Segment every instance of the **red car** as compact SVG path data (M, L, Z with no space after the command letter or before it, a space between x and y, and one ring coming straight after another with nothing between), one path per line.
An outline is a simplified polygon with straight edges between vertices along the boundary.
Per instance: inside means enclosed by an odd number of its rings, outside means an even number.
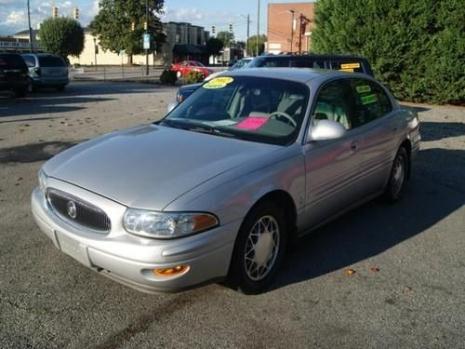
M186 76L190 71L197 71L201 73L206 77L213 73L214 72L210 69L206 67L201 63L196 61L184 61L180 63L172 64L171 69L171 71L175 71L177 74L178 78Z

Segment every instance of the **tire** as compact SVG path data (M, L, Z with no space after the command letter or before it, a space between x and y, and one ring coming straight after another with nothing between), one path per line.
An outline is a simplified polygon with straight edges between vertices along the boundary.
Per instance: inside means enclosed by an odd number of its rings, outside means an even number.
M268 288L274 279L283 259L287 243L287 230L284 212L271 202L263 202L250 211L240 228L235 245L227 282L233 288L238 289L246 294L257 294L262 292Z
M406 148L402 146L398 151L394 160L391 171L389 179L384 193L384 197L387 201L392 203L398 201L403 195L406 185L408 177L408 173L410 166L410 159Z
M61 92L65 91L66 85L61 85L56 87L57 91Z
M14 94L16 98L21 98L26 96L27 92L27 87L23 88L17 89L14 91Z

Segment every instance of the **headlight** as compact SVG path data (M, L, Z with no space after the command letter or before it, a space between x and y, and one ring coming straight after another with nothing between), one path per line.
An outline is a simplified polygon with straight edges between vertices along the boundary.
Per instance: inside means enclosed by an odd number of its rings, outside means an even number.
M38 174L38 177L39 187L42 192L45 193L47 185L47 177L44 171L41 169Z
M182 237L210 229L219 224L217 217L207 213L165 213L134 209L127 209L124 216L123 223L125 229L130 233L137 235L155 238L166 239Z

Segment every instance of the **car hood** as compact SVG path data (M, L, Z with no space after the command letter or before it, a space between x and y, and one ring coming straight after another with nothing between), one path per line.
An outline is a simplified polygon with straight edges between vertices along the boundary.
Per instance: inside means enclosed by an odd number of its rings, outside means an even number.
M273 145L252 142L154 125L148 125L124 131L117 132L83 143L59 154L44 164L44 172L49 176L78 186L106 197L130 207L146 209L161 210L178 197L213 178L248 162L266 155L281 147Z

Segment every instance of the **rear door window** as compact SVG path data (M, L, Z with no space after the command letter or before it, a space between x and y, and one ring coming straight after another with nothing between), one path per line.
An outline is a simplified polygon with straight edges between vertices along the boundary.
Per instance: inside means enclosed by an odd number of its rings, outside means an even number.
M285 59L276 57L272 57L270 58L265 58L259 62L258 63L257 67L267 67L271 68L278 67L289 67L290 63L289 59Z
M1 55L0 53L0 68L9 69L7 68L14 69L25 69L27 68L23 59L20 55L14 54L7 54Z
M381 118L391 112L393 108L390 99L384 89L378 84L370 80L358 79L350 79L350 84L353 92L355 103L355 112L352 118L352 127L359 127L377 119Z
M41 67L65 67L65 62L61 58L54 56L39 56L39 63Z
M33 56L29 56L25 55L26 56L22 56L25 62L28 67L35 67L36 62L34 57Z
M302 57L291 60L291 67L300 68L325 69L325 61L322 59L318 59L307 57Z

